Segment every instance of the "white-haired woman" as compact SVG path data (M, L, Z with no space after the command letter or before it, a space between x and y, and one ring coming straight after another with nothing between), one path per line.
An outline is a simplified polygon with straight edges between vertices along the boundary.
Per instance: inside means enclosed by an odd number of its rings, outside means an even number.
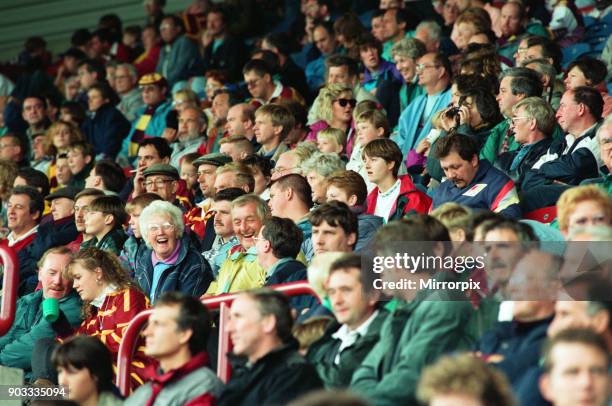
M190 237L186 235L181 210L169 202L161 201L154 201L142 211L139 221L141 233L145 241L148 251L138 258L135 271L135 279L153 304L162 293L169 291L178 291L193 296L198 297L205 292L213 278L212 272L209 264L202 256L190 243Z
M314 122L310 127L311 130L305 140L316 142L318 132L330 127L342 130L347 135L346 139L345 150L346 155L350 156L352 149L354 137L354 129L352 113L356 103L354 96L352 87L343 84L335 83L327 86L321 89L319 94L316 115L318 121Z

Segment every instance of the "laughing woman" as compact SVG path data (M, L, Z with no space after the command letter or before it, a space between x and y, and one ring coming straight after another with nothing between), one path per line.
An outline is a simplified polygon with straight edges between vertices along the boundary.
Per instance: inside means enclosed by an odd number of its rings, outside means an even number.
M163 293L167 291L179 291L187 295L198 297L205 292L213 279L212 271L208 262L190 242L190 236L186 234L181 210L173 204L163 201L154 201L141 212L139 221L141 233L149 250L139 257L135 269L135 279L153 303Z

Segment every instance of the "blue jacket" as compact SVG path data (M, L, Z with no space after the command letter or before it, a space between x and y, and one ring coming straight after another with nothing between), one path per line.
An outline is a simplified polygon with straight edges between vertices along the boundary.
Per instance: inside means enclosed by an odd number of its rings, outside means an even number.
M180 35L170 46L166 45L162 46L160 53L156 71L166 78L171 89L176 82L185 81L193 76L202 75L203 64L196 43L184 35Z
M516 218L521 218L521 210L519 206L519 198L514 183L508 176L485 160L480 160L478 169L472 182L462 189L457 188L453 182L449 180L444 181L434 192L433 201L433 210L445 202L453 202L461 204L474 209L490 210L502 214L507 217Z
M162 273L155 292L151 292L153 279L153 273L154 269L152 261L152 250L148 247L137 259L135 274L135 279L152 303L164 292L173 291L179 291L191 296L198 297L202 295L207 289L213 279L212 272L209 264L200 254L197 250L190 246L189 240L189 236L184 235L180 243L179 254L176 263L162 272Z
M400 115L397 134L391 138L398 144L405 158L408 152L416 147L418 143L431 131L432 127L431 119L435 113L447 107L451 100L451 92L449 88L436 95L436 100L433 106L430 117L423 123L423 127L419 129L419 125L425 109L428 95L424 94L418 97L411 103L407 107Z
M39 290L22 297L17 301L16 318L10 330L0 340L0 364L4 366L19 368L23 369L27 378L31 373L31 363L32 353L36 341L42 338L54 338L57 334L52 327L42 316L43 291ZM64 314L72 327L77 328L81 322L81 300L73 289L65 297L59 300L60 309Z
M370 242L373 238L376 232L383 224L383 217L367 214L359 214L358 217L358 238L355 246L354 251L358 252L367 248Z
M109 103L101 107L94 113L92 117L88 117L81 126L81 130L86 139L93 147L95 157L103 154L104 158L114 159L120 150L123 139L127 136L130 131L130 123L116 107Z
M294 282L307 280L307 271L305 265L301 262L294 259L289 259L278 264L272 274L267 274L264 286L270 286L278 284ZM290 301L292 308L297 309L300 314L302 309L310 308L318 303L317 299L309 295L300 295L290 298Z
M518 399L520 404L528 405L543 404L543 399L537 395L539 402L533 399L534 393L539 395L538 380L531 379L532 374L536 374L539 369L538 363L541 355L541 347L547 337L547 329L553 318L550 317L546 319L528 323L508 322L498 322L494 329L484 333L475 349L485 355L491 355L495 354L504 356L502 361L492 364L497 368L501 370L509 380Z

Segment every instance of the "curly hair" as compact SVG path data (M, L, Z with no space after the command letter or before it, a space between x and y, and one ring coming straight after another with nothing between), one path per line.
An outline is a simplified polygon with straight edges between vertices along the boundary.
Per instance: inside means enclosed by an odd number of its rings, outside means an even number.
M318 107L316 112L316 116L319 120L323 120L328 123L331 123L332 119L332 108L333 102L343 94L348 93L353 97L353 89L348 85L336 83L328 85L320 90Z
M94 247L88 247L75 253L63 273L65 279L70 281L74 280L73 275L74 267L78 265L93 273L97 268L101 268L101 280L110 285L114 285L119 291L128 288L138 288L136 284L131 279L128 271L124 269L116 255L101 249ZM85 318L91 314L92 306L90 301L84 301L82 309L82 313Z

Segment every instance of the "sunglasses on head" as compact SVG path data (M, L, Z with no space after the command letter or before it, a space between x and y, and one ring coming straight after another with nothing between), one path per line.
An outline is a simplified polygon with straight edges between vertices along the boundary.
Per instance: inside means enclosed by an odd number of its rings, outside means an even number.
M353 109L356 105L357 101L355 99L351 99L341 98L336 100L339 104L341 107L345 107L348 105L350 105Z

